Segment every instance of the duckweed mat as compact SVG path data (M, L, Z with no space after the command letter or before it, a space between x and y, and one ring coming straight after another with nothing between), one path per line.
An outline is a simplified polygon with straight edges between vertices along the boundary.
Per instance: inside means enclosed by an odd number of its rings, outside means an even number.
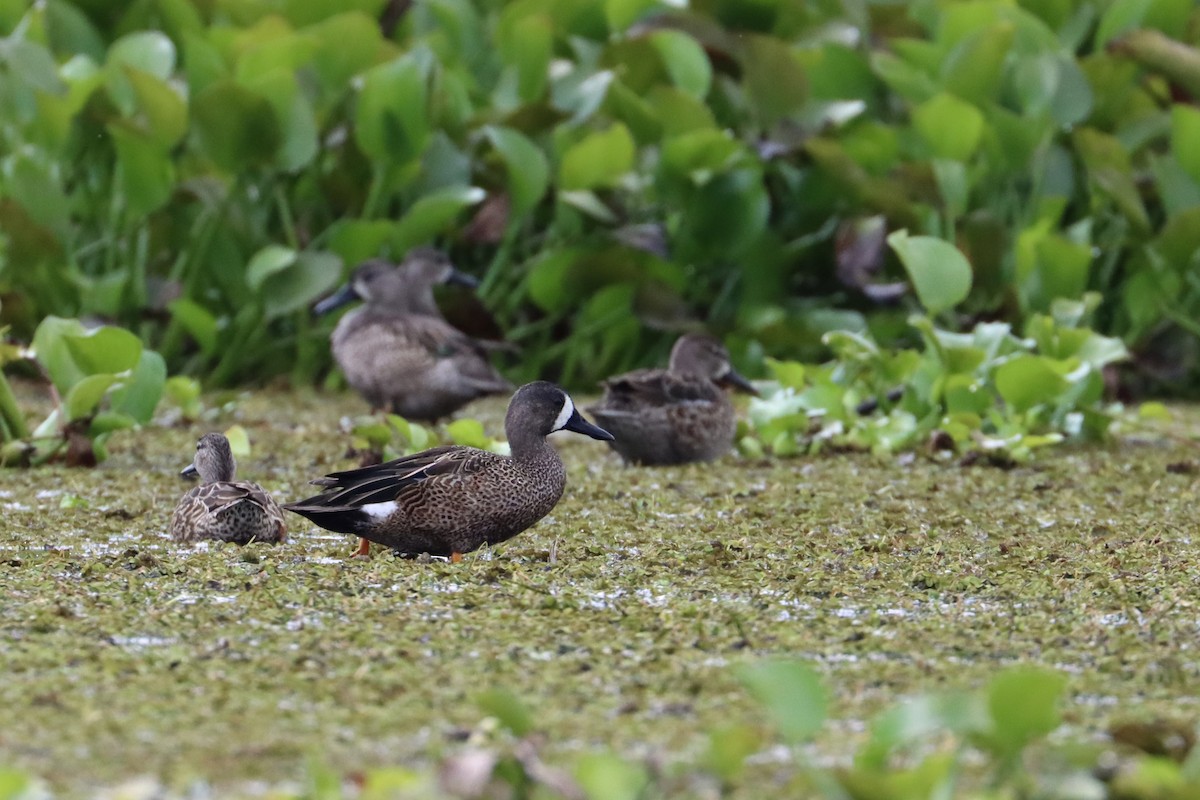
M254 448L238 469L286 501L309 494L308 479L352 465L338 419L364 410L355 398L263 393L242 397L209 422L116 435L110 460L93 470L54 468L0 473L1 763L42 777L52 790L71 797L146 774L177 791L201 781L218 792L253 793L256 787L300 780L314 762L347 775L393 764L429 770L481 728L480 693L497 686L524 700L545 740L545 761L570 765L581 753L602 748L664 764L694 759L712 728L738 722L765 726L764 715L735 680L730 666L774 654L815 663L832 691L836 728L817 740L821 758L846 759L873 713L904 696L930 689L979 686L1003 664L1044 664L1069 675L1066 726L1085 739L1120 721L1196 718L1198 547L1193 537L1200 483L1189 429L1200 424L1200 409L1175 409L1175 437L1144 435L1103 448L1059 449L1017 468L967 467L921 455L882 458L852 453L653 469L626 468L602 444L570 435L557 440L569 470L568 492L551 516L507 544L470 554L459 564L402 559L381 551L368 560L348 558L356 543L289 515L291 540L283 546L176 546L164 537L171 509L188 486L178 478L202 432L243 424ZM471 407L490 433L500 433L504 401ZM771 773L787 772L786 753Z

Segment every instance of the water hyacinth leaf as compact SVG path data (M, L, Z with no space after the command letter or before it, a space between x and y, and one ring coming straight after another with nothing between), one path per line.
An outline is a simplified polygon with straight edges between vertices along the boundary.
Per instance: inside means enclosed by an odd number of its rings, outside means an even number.
M483 449L487 449L491 441L485 432L481 422L472 418L463 418L450 423L446 428L446 433L454 444L461 445Z
M604 13L610 32L619 33L624 31L632 24L651 10L661 7L663 3L658 0L604 0Z
M48 93L58 93L62 91L63 85L58 74L58 70L54 57L47 48L35 42L13 37L0 39L0 62L29 87Z
M260 291L267 278L284 270L296 262L297 252L291 248L278 245L267 245L252 256L246 268L245 275L246 282L251 291L256 292Z
M118 108L127 116L133 113L136 103L136 93L128 78L127 66L161 80L166 80L174 71L176 60L175 46L169 37L158 31L140 31L123 36L110 46L105 68L108 91Z
M377 255L386 242L390 240L395 232L396 224L389 220L374 220L349 219L336 222L328 229L328 247L330 251L340 256L345 264L357 264Z
M972 285L972 272L969 262L955 246L939 238L926 236L909 236L904 229L893 232L886 240L900 259L910 278L919 299L930 315L934 316L955 306L966 298Z
M589 800L639 800L649 781L649 776L643 766L626 761L615 755L607 753L589 753L580 758L575 771L576 780Z
M121 373L132 369L137 365L143 350L143 345L136 335L124 329L112 326L104 326L86 332L63 334L63 340L67 353L84 374Z
M1171 109L1171 141L1172 153L1180 165L1193 181L1200 183L1200 109L1177 102Z
M306 28L304 33L318 43L310 63L322 85L326 88L326 96L336 97L338 91L356 74L364 70L374 62L383 43L379 24L371 15L355 10L346 10L342 13L331 16ZM354 42L353 48L346 46L347 42Z
M941 93L918 106L912 112L914 127L938 157L965 162L974 153L979 144L984 128L984 115L973 105L950 94Z
M765 660L758 663L742 667L737 672L737 676L750 693L764 708L768 715L784 735L792 741L804 741L816 734L824 724L828 700L817 673L810 667L798 662L782 660Z
M451 226L463 210L479 203L485 198L486 192L479 187L467 186L450 186L422 197L408 209L395 226L392 233L392 242L401 252L416 245L428 242Z
M514 129L488 125L485 131L492 144L503 160L508 178L514 216L521 216L533 208L545 194L549 184L549 165L544 154L530 139Z
M366 73L355 111L354 136L359 148L375 162L404 164L417 158L424 148L429 136L429 117L427 107L427 85L424 72L416 58L408 56L374 67Z
M729 257L739 256L751 246L766 229L770 211L770 199L762 183L762 175L755 169L738 169L719 175L689 193L683 205L682 237L687 246L697 251Z
M570 147L563 156L558 184L565 190L588 189L613 185L633 167L635 148L632 136L625 125L618 122L606 130L591 134Z
M650 40L659 54L668 74L675 85L692 96L703 99L708 93L712 78L712 67L704 50L694 38L683 32L674 30L659 30L650 35Z
M95 412L111 386L120 379L114 374L93 374L86 377L75 384L67 393L64 399L67 422L87 418Z
M998 366L994 375L995 386L1003 399L1016 413L1023 413L1037 406L1056 402L1069 386L1066 380L1046 357L1030 354L1016 356Z
M224 434L229 441L231 451L235 457L242 458L248 458L251 454L251 447L248 433L242 425L235 424L224 431Z
M940 74L945 90L955 95L979 103L985 102L996 96L1005 73L1005 64L1011 56L1015 27L1011 22L1002 21L965 39L955 46L943 61Z
M743 47L742 60L745 87L752 102L753 111L764 125L769 125L796 114L801 110L807 98L807 80L799 59L783 41L772 37L756 35L743 35L740 40Z
M319 297L331 290L340 280L342 269L342 260L332 253L317 251L304 251L296 255L295 261L286 268L268 275L263 281L261 290L264 303L264 312L269 320L305 308Z
M1015 752L1033 740L1048 734L1058 727L1062 719L1058 707L1066 684L1066 677L1057 671L1036 667L1019 667L1004 671L991 680L987 688L988 706L992 720L991 738L1006 752Z
M496 718L499 722L516 736L523 736L534 730L533 718L523 703L510 692L504 689L494 688L481 693L476 699L476 705L485 713Z
M180 298L168 304L168 308L173 318L179 321L200 347L202 353L209 356L214 352L217 344L218 326L217 320L207 309L195 302L186 298Z
M1097 48L1105 46L1108 42L1124 33L1139 27L1155 0L1115 0L1107 6L1101 17L1094 40Z
M756 729L747 725L727 725L711 731L708 738L708 744L704 758L705 766L723 781L731 781L743 772L746 759L757 752L762 743L762 738Z
M137 365L132 372L112 394L110 404L113 411L125 415L140 424L148 423L152 418L164 391L167 375L167 370L165 362L161 355L153 350L143 349Z
M141 112L146 122L146 133L162 148L172 147L182 139L187 129L187 109L185 101L169 83L149 73L126 65L123 70L135 94L137 110Z
M526 4L510 4L501 17L497 38L501 57L508 66L516 71L518 94L522 101L529 103L538 100L544 94L548 82L550 61L552 54L554 29L552 21L545 13L529 13Z
M170 198L175 187L175 171L174 162L158 142L153 141L143 134L115 123L107 127L117 155L117 188L123 198L129 213L136 217L144 216L162 207Z
M17 201L33 220L48 227L61 237L65 236L70 228L70 204L61 183L58 170L53 162L43 154L31 148L27 148L7 156L2 164L4 172L0 180L7 196Z
M283 140L281 125L270 102L259 94L229 79L222 79L211 84L197 95L192 102L193 129L199 148L221 168L232 173L242 172L251 167L268 163L273 160Z

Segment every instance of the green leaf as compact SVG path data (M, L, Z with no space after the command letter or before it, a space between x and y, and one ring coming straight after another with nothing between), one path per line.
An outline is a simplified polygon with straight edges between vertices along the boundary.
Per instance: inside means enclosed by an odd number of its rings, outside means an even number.
M554 26L548 15L540 13L529 13L527 4L515 3L509 5L501 16L496 38L499 52L504 63L516 71L518 96L526 103L535 102L544 95L549 77L549 68L553 47Z
M167 373L166 365L161 355L151 350L143 349L137 365L130 376L123 381L121 386L113 392L111 399L111 407L113 411L125 415L140 424L148 423L152 418L164 391Z
M62 87L54 57L47 48L38 43L13 37L0 38L0 61L29 87L51 94L62 92Z
M421 197L408 209L395 226L391 241L397 250L405 251L416 245L429 242L454 224L462 210L477 204L486 197L486 192L481 188L470 186L450 186Z
M1005 402L1017 413L1023 413L1039 405L1055 403L1068 387L1067 381L1048 359L1042 356L1027 354L1016 356L1000 365L995 371L994 380L998 392Z
M94 374L86 377L71 387L64 399L67 422L86 418L94 413L111 386L119 380L117 376L110 374Z
M974 105L949 94L943 93L935 96L915 108L912 112L914 127L938 157L958 161L965 161L976 151L984 129L984 116Z
M195 97L192 104L193 130L200 149L220 167L228 172L237 173L271 162L275 157L283 140L281 125L270 102L259 94L229 79L221 79L211 84Z
M628 762L615 755L604 753L589 753L580 758L575 771L575 777L586 796L592 800L638 800L649 781L649 775L641 765Z
M1017 751L1033 740L1051 733L1062 722L1058 708L1067 679L1059 672L1037 667L1018 667L1004 671L991 680L987 690L989 710L993 721L992 737L1008 752Z
M176 174L173 161L157 142L138 132L115 123L109 125L108 129L117 157L116 188L124 199L128 212L135 217L142 217L162 207L170 198L174 190Z
M231 451L236 458L248 458L251 454L251 447L249 437L247 432L243 426L239 424L235 424L224 431L224 434L229 441Z
M137 108L144 115L146 133L161 148L169 148L180 142L187 130L187 107L185 101L171 85L154 75L126 65L125 75L133 89Z
M120 373L135 368L144 348L136 335L124 329L112 326L103 326L84 333L63 335L63 340L67 351L75 363L85 374Z
M809 739L819 731L825 720L827 705L827 696L816 673L812 668L798 662L782 660L767 660L759 663L745 666L737 670L737 676L750 693L764 708L768 715L787 738L797 742Z
M533 720L528 709L510 692L504 689L494 688L481 693L476 699L476 703L483 712L494 717L505 727L517 736L523 736L531 732L534 728Z
M802 65L791 48L783 41L774 37L742 34L744 81L747 93L752 102L751 110L765 127L801 112L807 98L807 81Z
M1154 0L1113 0L1107 7L1101 17L1094 39L1094 47L1102 48L1115 38L1122 34L1141 26L1142 21Z
M897 254L909 275L919 299L929 314L934 316L954 307L968 296L972 283L972 271L969 263L960 251L950 243L935 237L922 236L910 237L904 229L893 232L887 238L887 242Z
M297 255L294 262L288 268L268 275L263 281L262 292L266 317L272 319L304 308L333 288L341 280L342 262L338 256L328 252L304 251Z
M619 33L624 31L633 23L645 15L649 11L663 5L657 0L604 0L604 11L609 30L614 33Z
M143 72L160 80L165 80L172 75L176 61L175 46L169 37L158 31L140 31L123 36L109 47L105 70L108 91L114 102L125 116L132 114L136 106L137 96L129 78L128 68Z
M591 134L568 149L564 155L560 169L559 185L564 190L588 189L616 184L620 178L632 169L635 150L633 139L627 127L620 123L615 123L606 130Z
M216 318L204 307L186 298L180 298L168 304L168 308L173 318L179 321L200 347L202 352L206 355L210 355L215 351L218 330Z
M486 135L503 160L507 173L514 217L523 215L537 205L545 194L549 184L549 166L543 153L532 141L516 130L489 125L485 130Z
M940 73L946 91L976 103L984 103L996 97L1005 74L1005 64L1011 56L1015 27L1011 22L1002 21L966 38L954 47L943 62Z
M667 72L674 84L687 93L701 100L708 94L712 79L712 67L704 50L692 36L677 30L659 30L650 35L650 40L662 59Z
M770 211L770 199L763 185L762 176L756 169L736 169L717 176L689 192L682 205L681 238L689 253L693 253L698 258L701 252L709 257L720 256L731 258L741 256L756 242L766 229Z
M1194 181L1200 183L1200 109L1177 102L1171 109L1171 133L1170 138L1172 151L1179 164Z
M416 159L424 149L430 134L430 124L427 106L427 85L424 73L418 61L413 56L405 56L370 69L365 75L355 111L354 136L359 148L375 162L405 164Z
M294 249L278 245L267 245L252 256L246 268L245 277L247 285L252 292L259 292L267 278L285 270L296 262L297 253Z

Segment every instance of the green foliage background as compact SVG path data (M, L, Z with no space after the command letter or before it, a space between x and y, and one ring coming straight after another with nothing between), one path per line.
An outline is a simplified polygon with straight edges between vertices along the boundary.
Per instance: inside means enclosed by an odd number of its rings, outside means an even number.
M1180 386L1194 382L1200 224L1200 17L1190 0L1052 0L895 3L705 0L687 6L643 0L429 0L408 5L377 0L45 0L0 0L0 320L26 341L43 316L98 317L133 330L177 371L221 385L286 374L309 383L328 367L327 321L312 323L306 309L358 261L433 240L482 278L481 299L522 352L513 378L547 377L585 388L614 371L660 360L676 331L701 322L728 337L742 366L753 371L763 357L822 359L825 332L848 329L890 344L920 341L906 321L917 299L900 295L906 274L884 238L900 228L952 242L970 261L970 281L946 290L912 272L918 299L949 328L1002 318L1018 329L1057 300L1100 291L1090 323L1130 345L1147 375Z

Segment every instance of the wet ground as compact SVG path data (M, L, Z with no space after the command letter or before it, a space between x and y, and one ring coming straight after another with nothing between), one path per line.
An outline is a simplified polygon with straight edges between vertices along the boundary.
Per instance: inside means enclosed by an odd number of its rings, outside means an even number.
M504 687L525 701L547 739L546 760L569 765L580 752L603 747L669 764L695 758L709 729L732 722L761 723L763 716L732 677L729 666L768 655L791 655L817 664L834 693L834 725L818 746L830 760L848 755L870 715L903 696L938 687L976 687L1003 664L1032 661L1069 675L1068 729L1086 739L1121 719L1196 719L1200 547L1195 530L1200 483L1190 426L1200 425L1197 410L1177 410L1174 438L1144 432L1106 447L1062 448L1008 471L914 457L853 454L653 469L628 469L600 443L569 434L556 441L569 467L568 493L549 518L505 545L471 554L459 565L394 558L349 559L356 542L289 515L291 541L281 546L176 546L164 537L171 510L187 486L178 477L201 433L243 424L254 448L238 472L288 501L308 495L308 479L351 465L338 419L364 411L356 397L265 393L241 395L206 422L115 435L109 460L95 470L44 469L0 472L0 641L2 647L0 763L34 773L68 795L147 774L179 790L198 780L243 792L301 778L313 761L345 774L390 764L424 769L459 747L484 717L474 700L487 687ZM471 407L490 433L499 435L504 401Z

